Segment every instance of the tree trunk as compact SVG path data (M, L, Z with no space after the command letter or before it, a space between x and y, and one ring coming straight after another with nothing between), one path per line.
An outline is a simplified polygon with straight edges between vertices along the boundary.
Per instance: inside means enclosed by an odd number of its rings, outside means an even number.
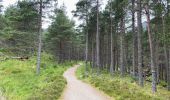
M88 41L89 43L88 38L88 11L86 11L86 15L87 13L86 18L86 26L87 24L86 33L86 47L85 60L85 76L87 72L88 62ZM87 5L86 4L86 6L87 6ZM87 10L87 7L86 8Z
M137 0L137 6L138 10L137 14L137 18L138 22L137 20L138 24L137 22L138 26L137 28L138 30L138 35L137 33L138 37L138 72L139 80L139 84L142 88L144 85L143 79L143 75L142 60L142 45L141 41L142 35L141 37L142 32L142 28L141 15L141 10L142 12L141 5L141 0Z
M124 35L123 37L124 33L124 18L125 17L121 18L121 27L120 40L120 68L121 76L124 76L125 65L124 64Z
M99 0L97 0L97 25L96 29L97 27L96 40L96 62L97 68L97 72L99 75L100 65L100 39L99 26Z
M164 53L165 60L165 64L167 71L168 84L168 87L167 85L169 92L170 90L170 76L168 76L168 75L170 72L170 70L168 70L170 63L168 63L168 56L166 43L164 41L164 47L163 45ZM165 24L164 15L162 15L162 29L164 37L164 40L166 38L165 33Z
M38 48L37 61L37 68L36 73L39 74L40 72L41 56L41 52L42 44L42 8L43 8L42 4L42 0L40 0L40 4L39 15L39 37Z
M156 42L155 46L154 50L155 48L155 64L156 70L157 72L156 71L157 75L156 73L157 83L159 83L159 43Z
M137 64L137 43L136 38L135 25L135 0L132 0L132 25L133 39L133 47L132 45L133 49L133 59L132 64L133 62L132 72L133 76L135 76L135 72Z
M111 44L110 42L111 48L111 60L110 69L110 73L113 74L114 70L114 63L113 60L114 62L113 56L114 58L113 49L113 31L112 24L113 26L112 13L112 0L110 2L110 38Z
M125 68L125 72L128 73L129 71L129 66L128 59L129 61L128 57L129 53L128 55L128 39L124 39L124 60ZM124 31L125 31L125 30L124 29Z
M170 90L170 48L169 50L169 64L168 68L167 77L168 86L167 87L169 92Z
M92 41L92 70L95 66L95 50L94 41Z
M150 27L150 16L149 7L147 3L145 6L146 13L147 21L148 26L147 24L148 28L148 32L149 40L150 49L151 59L151 65L152 79L152 91L154 94L157 90L156 83L157 83L156 79L157 81L156 76L156 69L155 64L154 60L155 62L154 57L153 42L153 38Z
M107 53L106 51L107 56L107 60L106 58L107 66L106 64L107 67L107 69L110 73L111 60L111 55L110 57L111 53L110 55L111 50L109 49L111 49L110 46L110 41L111 43L110 37L110 33L108 31L107 34L108 32L107 37L107 45L106 43L107 47Z

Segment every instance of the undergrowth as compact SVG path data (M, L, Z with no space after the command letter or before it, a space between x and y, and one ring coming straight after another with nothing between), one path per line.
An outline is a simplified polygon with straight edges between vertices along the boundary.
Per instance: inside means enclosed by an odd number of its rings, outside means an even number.
M158 86L158 92L154 94L152 94L151 89L151 83L145 83L145 87L144 88L140 87L134 79L129 76L122 77L118 74L114 74L114 76L112 76L105 71L99 73L101 74L97 75L96 70L93 70L93 74L91 68L88 68L88 75L84 76L85 68L83 64L81 67L79 67L76 73L79 79L80 79L91 84L99 89L103 91L110 96L116 99L117 100L170 100L170 92L166 90L166 89L161 86Z
M0 63L0 90L7 99L8 100L55 100L59 98L66 84L66 81L63 76L63 72L69 67L73 65L74 62L69 62L62 64L57 64L54 60L52 56L47 54L43 54L42 57L41 70L40 75L36 75L36 57L34 57L28 60L23 61L17 60L7 60Z

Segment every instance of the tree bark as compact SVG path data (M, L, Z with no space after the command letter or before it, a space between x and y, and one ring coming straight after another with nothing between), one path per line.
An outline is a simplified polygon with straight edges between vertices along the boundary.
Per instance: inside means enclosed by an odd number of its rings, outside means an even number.
M95 66L95 50L94 41L92 39L92 73L93 71L93 70Z
M170 92L170 76L168 76L169 72L170 74L170 69L168 69L170 64L169 62L168 64L168 59L167 46L165 42L164 43L164 47L163 45L164 53L165 61L165 65L167 70L167 79L168 77L167 81L168 79L167 83L168 81L168 86L167 87ZM164 39L166 39L165 32L165 24L164 15L162 15L162 29L164 37Z
M156 72L157 84L159 83L159 42L158 44L156 40L155 46L154 50L155 48L155 62Z
M133 62L132 72L133 76L135 76L135 72L137 64L137 43L136 38L135 25L135 0L132 0L132 25L133 39L133 47L132 45L133 49L133 59L132 64Z
M121 76L124 76L125 72L124 74L125 67L124 62L124 17L122 17L121 20L121 27L120 40L120 68Z
M97 72L99 75L100 65L100 39L99 26L99 0L97 0L97 25L96 29L97 27L96 40L96 62L97 68Z
M37 62L37 68L36 73L39 74L40 72L41 56L41 52L42 44L42 8L43 8L42 4L42 0L40 0L40 4L39 15L39 36L38 49Z
M150 18L149 5L147 4L145 4L146 15L147 19L148 34L149 40L150 51L151 61L151 65L152 79L152 91L154 94L157 90L156 83L157 83L156 79L157 81L156 76L156 69L155 64L154 60L155 62L154 57L153 42L153 38L150 27Z
M141 5L141 0L137 0L137 7L138 11L137 14L137 18L138 22L137 20L138 24L137 22L138 26L137 28L138 32L137 31L138 35L137 33L138 39L138 72L139 80L139 84L142 88L144 85L143 79L143 75L142 60L142 45L141 41L142 35L141 37L142 32L142 28L141 15L141 10L142 12Z
M89 33L88 32L88 12L87 3L86 6L86 27L87 25L86 32L86 47L85 60L85 76L87 72L88 62L88 42L89 44L88 37Z
M112 0L110 2L110 38L111 44L110 42L111 50L111 60L110 69L110 73L113 74L114 72L114 63L113 60L114 62L113 56L114 58L113 49L113 31L112 24L113 26L112 13Z
M170 90L170 48L169 50L169 63L167 75L167 80L168 86L167 87L169 92Z

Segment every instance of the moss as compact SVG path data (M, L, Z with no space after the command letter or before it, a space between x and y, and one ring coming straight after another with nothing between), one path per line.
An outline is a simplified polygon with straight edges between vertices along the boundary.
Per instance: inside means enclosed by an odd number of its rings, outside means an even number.
M138 85L135 79L130 77L130 76L121 77L119 74L114 74L116 75L112 76L109 74L105 72L103 73L102 71L100 75L96 75L95 71L94 69L92 74L92 69L91 71L90 67L88 73L90 74L86 77L85 78L83 74L85 70L84 67L84 65L81 66L83 67L79 67L76 73L79 79L81 79L89 83L103 91L110 96L115 98L117 100L152 100L170 100L170 92L166 90L166 89L161 86L158 86L158 92L156 94L152 94L151 89L151 83L148 82L146 83L144 88L143 88L139 86Z

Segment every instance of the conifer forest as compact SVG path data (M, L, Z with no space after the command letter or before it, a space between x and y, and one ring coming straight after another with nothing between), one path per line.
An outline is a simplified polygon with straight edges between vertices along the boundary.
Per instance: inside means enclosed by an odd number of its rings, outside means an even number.
M170 100L170 0L0 0L0 100Z

